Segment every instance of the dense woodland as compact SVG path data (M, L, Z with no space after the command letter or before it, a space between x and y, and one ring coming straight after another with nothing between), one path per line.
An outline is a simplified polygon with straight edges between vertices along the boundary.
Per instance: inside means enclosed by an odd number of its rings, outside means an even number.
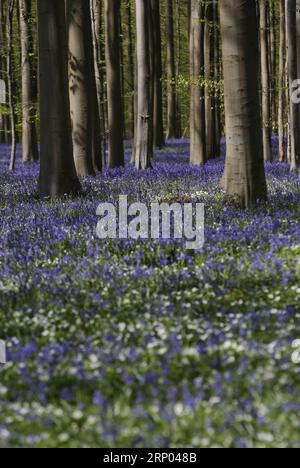
M124 140L133 139L132 161L138 170L151 167L153 149L163 147L166 140L190 136L190 163L203 166L208 160L219 156L221 138L226 135L228 144L225 173L222 183L228 196L237 198L240 204L247 206L267 197L263 162L275 158L289 162L293 171L299 167L300 107L290 99L300 70L300 16L296 1L273 0L246 2L184 0L90 1L84 0L60 1L2 0L0 13L1 77L6 83L7 105L2 105L1 141L12 142L10 169L14 169L17 140L22 142L24 163L36 160L40 157L41 164L39 188L41 196L56 196L80 190L78 177L92 175L106 166L111 168L124 166ZM271 154L271 134L279 135L279 154Z
M0 0L0 447L167 448L300 448L300 418L300 15L300 0ZM117 216L121 195L128 201L128 217L137 235L127 236L123 215ZM182 219L188 212L191 225L204 210L206 218L183 236L175 209ZM99 237L97 226L113 212L112 232ZM194 250L186 244L198 232L206 239ZM161 218L170 222L166 237L156 228ZM160 210L153 216L152 205L164 207L166 215ZM117 226L124 234L116 237Z

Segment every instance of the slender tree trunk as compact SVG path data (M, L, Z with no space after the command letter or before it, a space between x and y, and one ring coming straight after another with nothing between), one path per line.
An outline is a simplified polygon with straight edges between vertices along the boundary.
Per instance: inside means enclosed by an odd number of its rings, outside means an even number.
M193 1L189 0L187 2L187 11L188 27L188 38L190 38L190 34L191 20L191 16L192 2Z
M276 91L277 87L277 66L278 64L277 59L276 36L276 16L275 3L269 1L267 7L268 5L268 20L269 36L270 50L269 54L270 58L270 84L269 89L271 108L271 117L272 123L276 123L276 115L278 115L278 111Z
M179 0L175 0L175 5L176 27L177 36L176 39L176 43L175 66L175 74L177 78L180 74L180 65L182 57L181 54L181 44L182 36L181 25L180 2ZM180 94L176 91L176 133L179 139L182 135L182 123Z
M119 64L120 70L121 94L121 99L123 118L122 123L123 121L123 138L122 140L126 138L125 115L125 109L126 105L125 96L126 89L125 84L125 67L124 44L124 40L123 27L120 3L121 3L121 0L117 0L120 2L119 5L119 48L120 60Z
M190 37L190 69L191 87L190 110L190 135L191 139L190 148L190 161L192 165L203 165L206 161L206 136L205 113L205 92L203 84L198 81L203 78L204 68L204 22L205 6L197 0L191 0L191 14Z
M298 79L300 79L300 3L298 7L297 6L296 19L296 27L297 45L297 65L298 75ZM300 112L299 114L299 119L300 117Z
M215 130L215 152L214 156L219 158L221 147L220 149L221 137L221 116L220 107L221 107L219 90L218 88L218 84L220 80L220 46L219 23L219 16L218 12L219 0L213 0L213 20L214 28L213 37L214 35L213 44L213 50L214 56L213 60L214 64L213 69L213 76L215 87L214 91L213 104L213 109L215 124L214 126Z
M224 82L226 127L227 152L225 172L223 182L226 193L229 198L235 200L240 206L248 208L254 205L258 200L266 199L267 195L266 183L263 160L262 130L259 96L259 53L257 27L257 13L255 0L221 0L220 5Z
M119 0L105 0L105 14L106 36L106 62L107 84L108 108L109 153L108 164L110 168L124 166L123 130L123 116L121 88L120 52L120 35L119 26L120 4Z
M14 0L7 0L7 22L6 20L7 28L7 66L8 88L8 97L10 116L11 145L10 167L10 171L14 171L15 167L16 153L16 141L17 137L16 128L16 112L14 98L14 84L13 69L12 65L13 61L13 15L14 10L15 2Z
M38 160L38 149L35 120L36 116L35 107L33 87L33 70L31 57L33 53L32 40L32 33L30 24L31 18L31 0L19 0L20 21L21 41L22 83L22 156L23 162L29 162Z
M8 97L9 89L9 82L7 74L7 22L8 6L7 1L0 2L1 20L1 44L3 44L2 54L0 56L0 62L1 70L3 70L3 78L5 89L5 103L9 104L9 95ZM8 144L11 143L11 116L5 113L2 117L2 134L3 142ZM15 119L15 125L16 123L16 117Z
M271 131L270 127L271 121L270 110L271 112L269 85L270 87L270 76L269 53L268 41L267 22L267 0L260 0L260 33L261 55L261 60L262 102L263 135L263 139L264 161L272 161L271 136Z
M206 148L207 158L211 159L215 157L216 149L215 125L216 125L214 110L214 106L213 97L214 91L211 85L214 78L214 68L213 64L214 56L213 11L213 3L209 2L206 7L205 20L205 51L204 55L205 59L205 74L206 84L205 91L206 135Z
M5 23L4 6L3 1L0 5L0 48L5 42ZM0 143L4 143L6 138L5 129L5 117L1 112L0 115ZM6 89L6 84L4 78L4 74L1 74L1 94L2 100L1 98L1 103L4 104L7 102ZM4 70L5 66L2 53L0 53L0 70Z
M80 184L77 177L73 158L68 85L68 53L65 8L64 2L60 0L39 0L37 4L38 12L38 34L40 74L39 78L40 94L40 157L41 163L40 167L39 192L42 197L54 197L77 193L80 191Z
M166 16L166 38L167 60L167 75L168 87L167 114L167 134L166 139L172 139L177 138L177 134L176 123L177 119L176 112L176 87L175 78L176 80L175 71L175 56L174 33L174 23L173 0L166 0L167 9Z
M128 100L128 124L127 133L129 138L132 139L134 136L134 88L135 90L134 81L134 48L133 44L132 23L131 0L126 0L125 13L125 31L127 47L127 63L128 69L127 71L129 99Z
M96 81L97 96L99 113L100 115L101 103L101 88L100 65L100 28L101 30L100 23L101 19L100 12L100 8L101 0L91 0L91 9L92 27L93 43L94 61L94 65Z
M136 157L136 149L138 121L138 68L137 47L137 42L136 40L135 51L135 64L134 85L134 136L132 152L131 159L131 163L135 165Z
M3 11L3 2L1 2L0 7L0 47L3 47L5 35L5 23ZM0 83L1 88L0 93L1 91L1 104L7 103L6 102L6 84L4 78L4 74L1 74L1 85ZM0 113L0 143L1 143L5 142L4 123L4 117L2 113ZM4 54L0 53L0 70L3 70L5 68L3 62L3 55Z
M286 93L285 89L286 85L286 72L285 74L286 66L285 68L286 60L286 33L285 10L285 0L280 0L280 34L279 57L279 82L278 105L278 127L279 149L279 159L281 162L285 162L287 158L286 152L285 135L285 121L286 99L285 100Z
M300 128L299 107L298 103L293 102L292 95L294 90L293 85L294 81L298 78L297 74L298 70L297 63L297 47L296 24L296 0L286 0L286 13L288 56L289 97L290 107L290 135L291 157L291 170L294 171L298 169L300 165Z
M156 52L154 48L154 40L155 42L154 33L154 20L152 8L151 0L147 4L148 12L148 19L147 23L148 29L148 34L149 56L149 75L150 97L150 111L149 134L149 144L151 148L152 152L154 148L154 131L153 127L154 109L154 98L155 88L154 84L155 62L155 58Z
M160 10L159 0L151 0L153 34L154 64L153 76L154 88L154 95L153 126L153 139L154 147L160 149L164 146L163 110L162 89L162 65L161 42Z
M150 125L152 121L151 96L149 46L149 5L148 0L136 0L136 14L137 54L137 112L136 123L135 154L135 164L138 169L145 169L151 167L152 147L150 143L151 133Z
M104 4L103 0L100 0L99 7L99 23L100 29L99 33L100 37L99 44L99 48L100 78L101 78L100 82L101 88L100 87L101 95L100 122L102 131L103 145L103 165L106 166L107 164L106 158L107 148L108 121L107 97L106 88L105 82L106 84L106 77L105 54L105 45L104 22Z

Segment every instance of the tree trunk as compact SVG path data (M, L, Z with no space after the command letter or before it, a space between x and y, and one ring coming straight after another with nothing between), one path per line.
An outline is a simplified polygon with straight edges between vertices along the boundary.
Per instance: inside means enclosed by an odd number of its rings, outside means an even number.
M93 45L94 59L94 63L96 82L97 95L99 114L100 116L101 104L101 88L100 65L100 32L101 28L100 24L101 20L100 11L101 10L100 6L101 0L91 0L91 13L92 25Z
M65 5L61 0L39 0L37 4L38 12L38 34L40 74L39 78L40 94L40 157L41 163L40 167L39 192L42 197L54 197L77 193L80 191L80 184L77 177L73 158L69 100L68 83L68 56Z
M180 66L182 58L181 51L182 33L181 29L182 25L181 23L180 4L180 0L175 0L175 6L176 28L177 36L176 40L175 69L175 74L178 78L180 74ZM182 122L181 107L180 94L176 91L176 133L179 139L182 135Z
M267 162L272 160L271 135L270 125L271 121L270 110L271 112L269 87L270 83L270 76L269 53L268 41L267 18L267 9L266 0L260 0L260 33L261 55L261 79L262 85L261 89L262 97L262 108L263 130L263 142L264 160Z
M145 169L151 167L152 148L151 141L151 131L150 127L152 123L150 72L149 45L149 5L148 0L136 0L136 23L137 45L137 107L136 126L135 149L135 164L138 169Z
M5 44L5 13L4 4L2 1L0 4L0 42L1 46ZM6 116L0 113L0 143L5 143L7 136L5 131L6 121ZM6 83L4 74L1 73L1 91L3 94L2 104L5 104L7 102L6 89ZM5 61L3 56L0 52L0 70L5 70Z
M205 113L205 90L203 84L198 81L203 80L204 66L204 22L205 6L197 0L191 0L191 14L190 37L190 72L191 86L190 109L190 161L192 165L203 165L206 161L206 136Z
M119 26L120 4L120 0L105 0L105 15L106 37L106 62L107 84L108 110L109 153L108 164L110 168L114 168L124 166L123 130L123 111L121 89L120 51L120 35Z
M7 28L7 70L8 92L8 99L10 115L11 146L10 165L10 171L14 171L15 167L16 153L16 141L17 137L16 130L16 113L14 97L14 89L13 64L13 16L15 1L13 0L7 0L7 22L6 20Z
M300 3L298 8L297 6L296 19L296 26L297 44L297 65L298 75L298 79L300 79ZM299 119L300 117L300 111L299 113Z
M211 159L215 157L216 149L216 139L215 135L216 131L215 127L216 123L214 112L214 104L213 100L214 90L211 85L214 78L214 68L213 64L214 56L214 45L213 4L211 1L206 7L205 18L205 51L204 55L205 59L205 78L206 82L205 93L205 110L206 118L205 116L206 126L206 147L207 159Z
M69 49L69 87L72 133L74 157L77 174L81 176L94 175L96 170L101 170L101 142L99 113L94 65L94 60L92 30L90 7L90 2L86 0L67 0L66 3Z
M159 0L151 0L152 19L153 29L153 37L154 61L153 80L154 84L153 121L153 143L155 148L161 149L164 145L163 111L162 88L162 65L161 42L160 10Z
M269 54L270 60L270 82L269 91L271 107L271 117L272 123L276 121L276 115L278 115L278 111L276 90L278 86L277 83L278 76L277 75L277 68L278 64L277 59L276 36L276 30L277 26L276 21L276 6L274 2L268 2L268 20L269 36L270 50Z
M219 5L218 0L213 0L213 15L214 31L213 35L214 37L213 41L214 57L213 59L214 65L213 77L215 85L213 101L214 116L215 122L214 129L215 127L215 152L214 156L219 158L221 149L221 135L222 131L221 114L220 107L221 109L220 94L219 90L220 74L220 49L219 16Z
M99 0L99 23L100 29L99 33L100 37L99 42L99 53L100 73L101 97L100 120L100 125L102 130L103 146L103 163L105 167L107 164L106 158L107 148L108 118L107 99L107 88L105 84L106 82L106 77L105 54L105 45L104 22L104 5L102 0Z
M285 10L285 0L280 0L280 33L279 56L279 82L278 105L278 127L279 149L279 161L285 162L287 158L286 152L285 135L285 122L286 98L285 100L286 92L285 90L286 80L285 66L286 62L286 33Z
M134 88L135 90L134 81L134 52L133 41L132 26L132 22L131 1L127 0L125 10L125 30L127 46L128 85L129 98L128 101L128 126L127 130L128 136L131 140L134 136Z
M225 172L223 182L226 193L229 198L236 201L240 207L252 207L258 200L266 199L267 195L266 183L263 160L262 125L260 110L259 89L259 53L257 27L256 0L220 0L220 6L224 80L227 151Z
M20 22L21 39L22 83L22 159L24 163L38 160L38 149L36 129L35 119L36 117L33 86L33 69L31 57L33 53L31 24L31 0L19 0Z
M166 139L172 139L177 138L177 134L176 123L177 119L176 112L176 87L175 78L176 80L175 71L175 56L174 33L174 23L173 4L173 0L167 0L166 25L166 39L167 61L167 79L168 83L167 116L167 132Z
M288 54L288 73L289 91L290 113L290 132L291 166L291 170L294 171L298 169L300 165L300 127L299 108L299 104L294 102L292 98L293 88L293 84L297 79L298 68L297 63L297 47L296 24L296 0L286 0L286 14Z

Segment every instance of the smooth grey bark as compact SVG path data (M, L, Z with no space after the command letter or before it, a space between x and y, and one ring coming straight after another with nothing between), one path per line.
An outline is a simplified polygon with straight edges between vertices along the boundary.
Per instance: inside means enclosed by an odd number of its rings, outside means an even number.
M268 40L267 7L267 0L259 0L260 12L260 33L261 67L261 81L262 109L263 131L263 141L264 159L267 163L272 160L271 135L271 115L270 92L270 78L269 47Z
M127 130L128 138L132 139L134 136L134 88L135 90L134 81L135 80L134 73L134 49L133 42L132 23L131 0L126 0L125 13L125 30L127 50L127 63L128 71L127 69L128 91L129 95L128 100L128 116L127 114L128 125Z
M296 10L296 27L297 45L297 63L298 77L300 80L300 3L297 5L299 5Z
M90 6L90 0L66 0L69 53L69 88L73 146L75 164L78 176L94 175L96 170L101 170L101 143L100 124L94 63L92 28Z
M216 27L213 22L214 18L214 7L213 2L209 2L206 6L205 17L205 37L204 42L205 74L206 83L205 90L205 110L206 118L205 116L206 126L206 147L207 159L213 159L216 155L216 123L214 101L214 89L211 85L214 79L214 28Z
M181 19L182 21L180 6L180 0L175 0L175 8L176 40L175 63L175 74L177 78L180 73L180 66L182 58L181 49L182 51L182 32L181 28L182 26ZM180 93L176 91L176 132L178 138L182 136L182 117L181 108Z
M271 108L271 118L272 122L276 122L276 116L278 115L277 96L276 91L278 88L278 80L277 73L278 61L276 43L277 24L276 15L276 6L274 2L268 2L267 6L268 16L269 41L270 45L270 50L269 54L270 60L270 84L269 89Z
M163 111L162 84L162 64L161 41L160 9L159 0L151 0L151 7L153 31L153 48L154 52L153 57L154 61L153 66L153 84L154 88L153 105L153 142L154 148L161 149L164 145Z
M205 90L203 84L199 81L203 81L204 71L204 24L205 6L197 0L191 0L191 13L190 36L190 77L191 81L190 114L190 163L193 165L203 165L206 161L206 135L205 112Z
M107 89L108 105L108 141L109 149L108 164L110 168L114 168L124 166L123 127L124 129L123 116L123 112L121 86L120 53L120 31L119 27L120 15L120 0L105 0L106 58Z
M298 1L298 6L296 10L296 28L297 46L297 76L299 80L300 78L300 5ZM300 110L299 112L299 120L300 118Z
M106 94L105 89L105 70L103 44L104 41L102 40L103 34L103 9L102 0L92 0L91 5L92 28L94 56L94 67L95 71L96 85L98 104L98 108L100 123L101 144L102 148L102 167L106 167L106 135L107 109L105 97Z
M79 193L81 187L76 172L73 156L71 129L68 81L68 51L65 6L61 0L40 0L37 2L38 22L39 70L40 106L40 163L39 192L42 197L55 197Z
M285 0L280 0L280 24L279 31L280 29L279 58L279 80L278 103L278 127L279 149L279 161L285 162L287 158L286 150L285 137L285 125L286 97L286 90L285 92L286 84L286 32L285 9Z
M138 119L138 68L137 47L137 42L136 40L135 47L135 63L134 84L134 135L132 152L131 159L131 164L135 164L136 146L137 137Z
M123 138L127 137L126 136L125 121L125 68L124 47L124 41L123 26L120 8L119 6L119 48L120 60L119 64L120 68L121 93L121 97L122 109L123 119L122 123L123 127ZM121 0L117 1L121 2Z
M214 26L213 35L213 77L215 85L214 95L213 100L213 111L215 123L214 127L215 129L215 150L214 157L219 157L221 149L221 133L222 129L221 118L221 110L220 112L221 104L220 95L217 83L219 83L221 78L220 77L220 35L219 31L220 27L219 20L219 0L213 0L213 22Z
M153 150L154 148L154 139L153 141L154 133L153 123L154 121L154 96L155 88L154 84L155 64L155 56L156 52L154 48L154 20L152 8L151 0L149 1L147 6L148 10L147 11L148 19L147 23L148 29L148 39L149 61L149 76L150 98L150 111L149 134L149 144Z
M32 57L33 52L31 22L31 0L19 0L20 25L21 41L21 64L22 86L22 159L24 163L38 160L39 155L38 150L36 127L35 121L36 115L34 97L34 83Z
M9 167L10 171L14 171L15 167L16 153L16 142L17 138L16 125L16 113L14 97L14 89L13 64L13 17L15 2L15 0L7 0L7 10L6 23L7 27L6 31L7 35L7 63L6 61L7 69L8 96L8 100L10 115L10 121L11 143L11 148L10 163Z
M293 85L294 81L298 78L297 74L298 70L297 59L297 47L296 24L296 0L286 0L286 21L288 54L288 76L289 92L290 114L290 140L291 162L291 170L294 171L299 169L300 165L300 129L299 104L294 102L293 103L292 94L294 90Z
M91 8L92 30L93 42L94 64L96 83L97 95L99 114L101 107L101 87L100 66L100 28L101 30L100 24L101 18L100 14L101 10L101 0L91 0Z
M258 40L256 0L220 0L220 15L224 79L225 107L227 154L223 184L227 197L236 202L240 207L248 208L256 204L257 200L267 199L267 193L263 155L262 132L262 122L260 110L259 87L259 47Z
M5 42L5 21L4 4L2 1L0 4L0 48ZM0 113L0 142L5 144L7 136L5 130L5 126L6 116ZM4 70L5 69L4 58L2 54L0 54L0 70ZM5 94L5 103L6 101L6 84L5 75L1 73L1 78L4 82L5 90L4 88Z
M137 101L136 124L136 130L134 156L137 169L145 169L151 167L152 148L151 139L152 112L151 103L151 85L150 68L149 45L149 5L148 0L136 0L136 33L137 63Z
M173 0L166 0L166 42L167 64L167 126L166 139L173 139L178 137L176 125L177 121L176 111L177 109L176 102L176 86L175 79L176 81L175 70L175 55L174 32L174 15Z

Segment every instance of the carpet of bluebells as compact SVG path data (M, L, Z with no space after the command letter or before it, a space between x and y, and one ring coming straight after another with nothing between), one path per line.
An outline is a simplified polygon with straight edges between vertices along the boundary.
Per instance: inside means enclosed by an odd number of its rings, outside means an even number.
M170 142L162 152L156 152L153 170L138 172L128 164L126 169L111 170L83 181L85 195L79 198L56 201L40 201L36 192L38 164L23 166L18 159L16 173L10 174L7 169L9 147L0 146L0 338L7 341L9 363L0 372L0 447L300 447L300 178L285 165L276 162L267 165L269 202L251 211L242 211L226 203L219 185L223 170L224 158L209 162L205 168L191 168L188 163L188 141ZM120 194L129 194L129 201L199 201L206 205L205 245L200 252L186 251L182 241L146 241L122 240L100 241L95 234L97 205L101 202L117 201Z

